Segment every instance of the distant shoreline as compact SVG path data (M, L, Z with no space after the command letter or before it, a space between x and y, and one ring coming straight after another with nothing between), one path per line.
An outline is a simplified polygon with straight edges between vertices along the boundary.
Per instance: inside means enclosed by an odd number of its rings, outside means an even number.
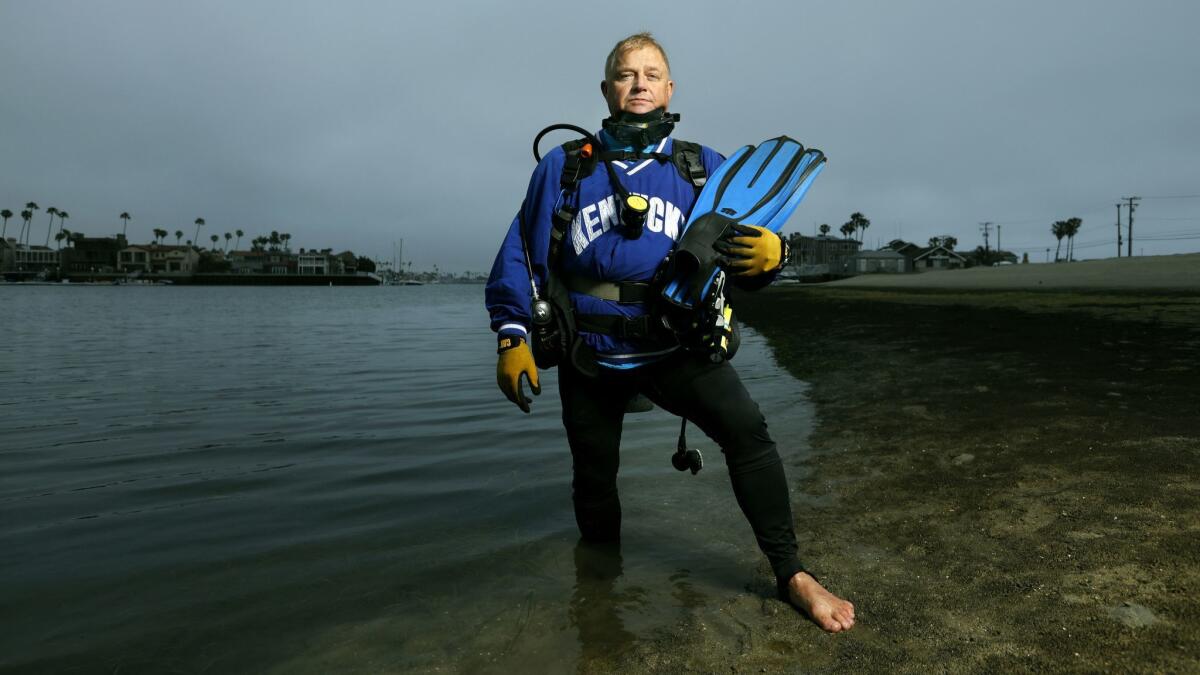
M1067 263L1038 263L902 274L865 274L842 280L812 285L816 287L839 288L914 290L1014 290L1043 291L1047 290L1200 291L1200 253L1079 261Z

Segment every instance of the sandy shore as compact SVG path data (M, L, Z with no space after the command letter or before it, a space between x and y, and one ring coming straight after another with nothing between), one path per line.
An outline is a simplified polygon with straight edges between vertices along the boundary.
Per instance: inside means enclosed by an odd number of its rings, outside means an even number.
M856 601L860 625L846 635L825 635L775 599L768 578L724 602L718 620L683 627L640 648L629 664L638 670L716 672L1200 672L1200 364L1200 293L1193 292L1200 255L940 273L889 281L887 290L854 288L865 280L811 287L774 288L737 301L742 318L767 337L783 365L810 385L820 422L811 439L813 459L787 469L795 486L796 522L806 562L830 588ZM953 290L906 284L962 282ZM1130 291L1136 277L1145 289L1173 289L1173 293ZM1047 291L1047 287L1091 289L1086 292ZM1024 288L999 285L1023 276Z
M842 288L945 289L968 290L1143 290L1200 291L1200 254L1120 258L1059 263L1024 264L900 275L888 274L863 275L825 285Z

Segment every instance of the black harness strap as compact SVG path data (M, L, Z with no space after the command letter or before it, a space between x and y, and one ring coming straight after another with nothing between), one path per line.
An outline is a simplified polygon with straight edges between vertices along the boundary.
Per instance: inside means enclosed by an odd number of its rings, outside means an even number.
M576 326L578 330L587 332L603 334L624 339L647 339L663 337L663 330L656 327L649 315L631 318L613 315L578 314L576 318Z
M683 178L693 185L697 195L707 180L707 174L701 158L701 145L688 141L674 140L671 154L622 151L593 152L587 158L582 151L587 142L584 138L563 143L565 159L560 180L562 195L561 203L553 216L547 264L548 273L547 293L562 306L570 307L564 296L567 288L586 294L591 294L574 280L562 278L559 266L566 229L578 213L578 209L568 204L567 197L576 193L579 183L594 172L599 161L628 161L650 159L660 162L671 162ZM631 319L625 317L608 315L575 315L574 328L583 331L610 335L620 338L645 339L664 338L663 329L655 324L648 315ZM600 290L596 297L606 297L615 292L617 302L628 303L646 302L651 295L646 284L631 282L605 282L595 281L592 288Z
M707 174L701 158L701 146L694 142L675 140L673 144L671 159L681 176L693 184L698 195L707 180Z

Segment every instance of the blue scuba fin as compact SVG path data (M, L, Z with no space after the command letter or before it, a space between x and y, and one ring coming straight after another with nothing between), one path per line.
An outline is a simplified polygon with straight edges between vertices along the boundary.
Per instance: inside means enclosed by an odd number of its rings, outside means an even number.
M709 178L700 194L668 264L662 294L668 308L689 311L708 296L721 269L717 265L718 255L712 248L733 222L762 227L777 233L803 199L815 178L825 166L825 155L819 150L807 149L791 138L781 136L763 142L757 146L744 146L736 152Z

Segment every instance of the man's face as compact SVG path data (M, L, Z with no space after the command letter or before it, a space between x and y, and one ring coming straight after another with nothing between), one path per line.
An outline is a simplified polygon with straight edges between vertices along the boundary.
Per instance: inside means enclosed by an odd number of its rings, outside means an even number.
M669 78L668 68L660 52L651 45L627 51L620 56L609 78L601 83L602 92L608 104L610 114L615 115L621 111L637 114L647 113L659 108L668 109L674 83Z

